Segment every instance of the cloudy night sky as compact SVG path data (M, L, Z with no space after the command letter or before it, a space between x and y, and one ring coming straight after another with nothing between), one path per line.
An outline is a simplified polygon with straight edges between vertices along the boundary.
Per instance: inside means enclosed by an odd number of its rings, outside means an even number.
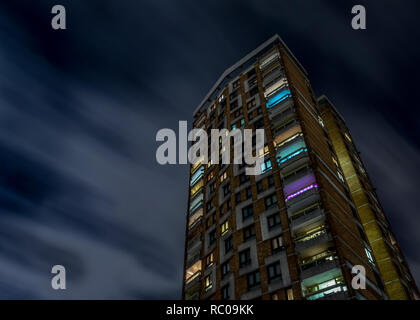
M184 165L160 166L155 159L157 131L162 128L177 129L179 120L192 120L192 113L222 72L277 32L306 69L317 95L326 94L345 118L380 197L393 229L416 279L420 284L420 199L418 192L420 153L419 111L417 99L420 69L419 22L420 2L415 0L347 1L296 0L292 1L144 0L30 0L0 0L0 298L50 299L177 299L181 297L185 220L188 191L188 167ZM351 28L351 7L361 3L367 8L367 30L357 32ZM51 8L56 4L64 5L67 11L67 31L51 29ZM51 290L51 266L63 264L67 271L67 290Z

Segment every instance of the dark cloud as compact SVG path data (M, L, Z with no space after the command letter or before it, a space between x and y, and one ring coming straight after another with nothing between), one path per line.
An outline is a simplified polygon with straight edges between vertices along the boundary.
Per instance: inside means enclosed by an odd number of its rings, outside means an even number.
M190 120L194 109L224 70L274 34L279 34L306 68L317 92L328 94L346 118L381 197L393 227L417 279L420 279L420 263L417 249L420 239L416 231L420 221L415 185L418 179L419 145L418 121L415 98L417 81L419 48L412 39L420 38L416 14L420 9L417 1L405 1L403 7L399 1L360 1L368 9L368 30L357 32L350 27L352 1L200 1L60 1L67 9L68 31L53 31L50 26L51 10L56 1L16 1L0 2L0 183L0 298L179 298L181 288L188 170L186 166L160 166L155 162L156 132L163 127L177 128L178 120ZM50 288L50 271L53 264L65 264L68 272L68 290L59 293Z

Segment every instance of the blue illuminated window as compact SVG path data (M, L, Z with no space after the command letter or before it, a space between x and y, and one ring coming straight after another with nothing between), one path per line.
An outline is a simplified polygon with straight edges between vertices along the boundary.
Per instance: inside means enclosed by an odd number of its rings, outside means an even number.
M193 199L190 204L190 213L194 211L196 209L202 205L203 201L203 193L201 193Z
M202 178L204 174L204 166L201 166L193 175L191 178L190 185L191 186L195 185L195 183L199 181Z
M265 162L261 164L261 169L262 173L264 173L270 170L271 170L272 166L271 164L271 160L266 160Z
M268 100L267 104L267 108L269 109L281 102L288 98L292 96L291 93L292 92L288 89L285 89L280 92L273 97Z

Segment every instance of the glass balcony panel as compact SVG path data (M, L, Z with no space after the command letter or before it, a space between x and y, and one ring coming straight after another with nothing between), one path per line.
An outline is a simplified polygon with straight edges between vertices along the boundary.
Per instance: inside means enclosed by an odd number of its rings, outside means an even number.
M196 183L203 177L204 173L204 166L201 166L192 176L190 182L190 186L194 186L195 184Z
M317 187L315 177L313 173L310 173L290 183L284 185L283 191L286 196L287 201L288 200L295 197L304 192L315 187L316 189ZM294 178L292 176L290 179Z
M191 214L193 212L202 205L203 201L203 194L202 192L198 195L191 201L189 210Z
M275 138L274 139L274 143L275 147L281 146L284 142L290 138L294 138L296 134L301 134L302 130L299 124L294 122L289 125L287 125L278 129L273 129L274 134Z

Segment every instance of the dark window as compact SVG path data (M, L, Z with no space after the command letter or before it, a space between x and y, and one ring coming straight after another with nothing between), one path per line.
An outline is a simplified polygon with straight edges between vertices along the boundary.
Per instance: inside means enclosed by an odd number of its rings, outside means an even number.
M253 96L257 94L258 94L258 87L255 87L250 90L250 95Z
M227 210L230 210L231 208L231 202L229 199L226 203L227 205Z
M214 192L216 189L216 184L214 181L210 186L210 192Z
M222 290L222 300L228 300L229 298L229 285L227 285L223 287Z
M280 217L278 213L275 213L267 218L268 225L268 229L270 230L280 226Z
M241 202L241 194L240 193L236 193L235 196L235 203L238 204Z
M250 109L254 107L255 105L256 107L256 100L254 99L250 100L252 101L247 102L247 108Z
M230 193L230 184L228 183L227 185L223 187L223 191L225 197L226 196Z
M255 69L250 70L247 74L247 77L248 79L252 77L252 76L256 74L256 73Z
M230 94L230 100L231 100L235 99L238 95L238 90L234 91L234 92Z
M261 181L260 180L257 184L257 192L259 193L263 191L263 186Z
M256 288L260 286L260 272L258 271L251 273L247 275L247 280L248 290L250 290Z
M254 125L255 127L255 129L263 128L264 126L264 121L265 120L261 119L257 121L256 121Z
M265 205L267 211L268 209L273 207L277 205L277 198L275 194L273 194L265 198Z
M268 279L269 282L280 279L281 277L281 273L280 262L277 262L272 264L267 267Z
M278 236L278 237L271 239L271 244L272 254L274 254L280 251L284 248L284 241L282 236Z
M250 250L249 248L239 253L240 267L243 267L248 265L251 264L251 259Z
M245 220L253 216L253 206L251 205L249 206L248 206L242 209L242 214L243 220Z
M229 261L224 263L221 266L222 274L222 278L226 276L230 271L230 265Z
M240 177L240 182L241 184L246 182L250 180L250 176L245 174L246 173L242 173L241 175L240 173L239 179Z
M206 207L207 205L207 211L210 211L213 207L212 200L208 201L210 202L207 202Z
M225 249L225 253L229 253L228 252L233 249L233 240L231 235L229 238L224 241Z
M235 89L239 87L240 85L240 79L239 79L234 82L232 84L233 89Z
M235 111L234 114L234 118L235 118L239 117L242 113L242 111L243 110L239 109ZM236 103L236 107L238 103L237 104L237 100L235 101Z
M275 186L274 185L274 176L270 176L269 178L268 176L268 183L269 187Z
M255 238L255 225L253 224L243 229L243 234L244 242L249 240L253 238Z
M216 238L216 230L214 230L210 232L209 235L209 242L211 246L214 242L215 244Z
M251 199L252 197L252 191L251 187L247 187L249 188L246 188L246 199Z
M253 118L253 114L251 111L248 115L248 119L250 122Z
M238 100L236 100L230 103L231 109L231 110L237 108L238 106ZM234 117L236 118L237 117L241 114L241 110L237 110L235 113Z

